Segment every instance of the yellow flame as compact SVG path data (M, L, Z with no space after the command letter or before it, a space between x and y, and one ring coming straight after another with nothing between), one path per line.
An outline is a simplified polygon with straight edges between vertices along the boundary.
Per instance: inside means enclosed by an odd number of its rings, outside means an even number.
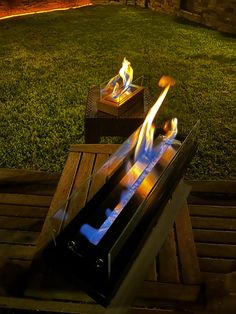
M132 82L133 78L133 70L131 66L131 63L125 58L123 60L122 64L122 68L120 69L119 74L121 77L123 81L123 87L125 88L123 92L129 87Z
M177 129L178 122L177 118L173 118L171 121L171 126L169 131L167 132L166 137L167 138L169 138L173 136L173 134L176 135L178 130Z
M175 83L174 79L168 76L162 76L159 82L159 86L164 87L164 89L154 105L152 106L147 115L142 125L135 150L135 159L136 161L138 155L139 155L142 145L145 145L145 150L149 152L152 148L153 144L154 132L155 128L153 125L153 121L157 113L167 94L170 87L175 85ZM172 127L177 130L177 118L175 122L174 120L171 125L171 129ZM176 126L175 124L176 121Z
M144 140L146 141L145 146L146 149L152 148L153 142L154 128L152 125L154 119L157 113L167 94L170 87L170 84L165 87L165 88L156 102L151 108L148 113L142 125L138 139L135 151L135 161L138 155L142 144Z
M133 70L131 66L131 64L125 57L123 60L121 69L119 70L119 74L114 77L111 79L109 81L105 87L102 92L103 96L110 96L115 99L119 97L125 93L128 89L133 79ZM122 82L119 82L120 79L122 79Z

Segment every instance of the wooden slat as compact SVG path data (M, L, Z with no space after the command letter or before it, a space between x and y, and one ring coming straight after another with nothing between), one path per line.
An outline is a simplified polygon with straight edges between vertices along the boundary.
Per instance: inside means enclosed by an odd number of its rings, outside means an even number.
M0 299L0 306L4 312L5 309L7 312L2 313L8 313L7 308L13 310L16 314L15 310L25 310L41 312L54 313L58 313L85 314L106 314L105 309L100 306L96 304L82 304L78 302L49 301L33 299L26 299L23 303L21 298L9 297L5 297L3 295ZM170 310L154 308L144 308L132 307L128 310L127 314L182 314L184 311L178 310ZM213 314L212 312L204 311L194 311L186 309L184 312L185 314Z
M41 184L57 184L58 180L59 180L60 174L58 173L51 173L43 171L37 171L21 169L4 168L0 168L0 186L11 182L23 184L26 182L29 183L29 182L33 183L37 182L41 182Z
M95 301L89 296L79 288L79 283L77 284L65 279L63 276L59 276L55 273L51 272L49 277L47 274L43 275L41 274L31 277L30 286L29 284L24 293L26 297L31 297L39 299L50 300L56 300L61 301L59 300L70 301L77 301L83 303L95 303Z
M44 196L32 195L12 194L7 194L0 193L0 204L13 204L20 205L18 204L25 205L34 206L49 207L51 202L52 198L51 196Z
M203 205L207 205L226 206L236 206L236 199L235 194L220 194L220 195L213 193L207 194L209 193L191 192L188 198L188 204Z
M18 267L22 269L22 271L25 270L27 271L29 268L31 263L31 259L26 260L14 258L10 258L9 261L11 264L17 266L15 267L20 266Z
M67 212L67 220L63 222L63 227L65 227L68 222L72 219L73 219L77 212L82 208L83 208L86 203L89 191L89 189L91 181L87 179L91 176L93 170L95 158L95 154L87 153L83 153L78 171L77 172L73 187L73 190L77 190L77 194L76 197L72 198L70 201Z
M16 183L14 184L7 184L3 186L0 186L0 189L1 193L5 193L12 194L12 193L19 194L27 194L43 196L53 196L55 192L57 184L45 184L31 183L32 182L25 184Z
M76 173L80 160L81 153L71 152L68 157L60 179L54 196L47 216L43 225L42 230L37 242L37 250L40 251L48 242L51 238L51 233L50 229L51 227L50 223L50 219L53 215L60 207L60 206L64 206L63 202L68 198L72 189L72 185L73 185ZM55 226L54 227L57 231L60 227L62 221L54 221Z
M46 207L32 206L22 205L14 205L16 204L11 205L7 204L8 205L3 204L5 205L0 204L0 216L5 216L18 217L18 216L22 217L26 217L45 218L48 211L48 208Z
M136 307L134 308L130 308L127 313L128 314L183 314L183 312L182 310L168 309L152 308L140 308ZM212 313L206 313L205 311L203 312L201 311L200 313L195 311L194 312L190 310L184 310L184 314L214 314ZM169 305L169 307L167 306L169 308L171 307Z
M0 244L0 260L7 258L12 259L19 259L28 260L32 259L33 255L35 251L35 246L25 245L16 245L4 244Z
M236 304L236 295L235 293L224 295L225 296L215 297L219 289L219 286L215 287L214 283L212 284L214 287L212 292L211 290L211 298L210 296L208 297L207 310L212 314L218 313L222 313L224 314L226 313L231 314L235 314ZM209 293L209 288L208 291Z
M176 309L174 306L170 306L170 304L168 304L164 305L162 301L162 306L160 304L155 307L151 308L137 308L139 307L134 308L130 308L127 313L128 314L217 314L202 308L198 306L198 309L191 309L193 308L187 309L189 308L184 309L184 311L180 309ZM164 308L157 308L159 307L163 307Z
M220 279L225 277L225 273L221 273L207 272L203 272L202 270L202 275L204 279L204 281L209 280L216 279Z
M236 231L220 230L213 230L197 229L193 229L193 231L195 242L215 243L224 244L222 243L229 244L236 244Z
M224 273L228 273L236 270L236 259L231 259L217 258L199 257L199 263L201 271L204 272Z
M232 218L236 218L236 207L234 206L222 206L202 205L189 205L189 209L191 217L192 216L204 216L217 217Z
M176 246L174 231L173 227L168 233L168 235L159 253L159 278L161 282L165 282L176 283L180 282L178 264Z
M43 283L41 289L40 287L40 283L35 281L35 285L29 288L25 291L25 295L28 297L33 297L38 299L49 300L56 300L60 301L61 300L69 302L70 301L74 302L76 301L82 303L95 303L95 301L82 291L78 288L74 287L69 284L64 282L62 285L57 279L57 286L54 286L56 285L50 287L45 284L45 282Z
M50 301L37 299L24 298L8 297L0 297L0 308L6 309L10 309L12 310L17 309L33 311L37 310L38 312L43 311L53 313L59 312L62 313L68 313L89 314L103 314L105 309L101 306L96 304L84 304L77 302Z
M231 193L235 194L236 192L236 181L230 180L220 180L215 181L211 180L196 180L192 181L187 181L192 187L192 192L202 192L221 193L227 193L225 194Z
M35 171L20 169L14 169L0 168L0 189L1 193L29 194L34 195L48 195L52 196L54 193L59 180L60 174L56 173L51 173L43 171Z
M102 186L105 183L106 179L106 173L99 173L93 178L89 191L88 199L89 201ZM96 174L99 169L104 163L108 158L110 156L107 154L97 154L94 166L93 173Z
M137 295L137 299L169 300L176 301L194 301L197 299L200 288L201 287L193 285L175 284L167 283L151 282L145 281L139 291ZM136 301L133 303L136 304Z
M150 281L157 281L157 276L156 263L156 259L154 259L150 266L147 274L145 280Z
M201 281L201 276L194 242L192 230L190 217L189 216L188 207L187 203L185 203L175 221L176 229L176 233L178 245L178 250L180 262L180 266L182 270L182 274L183 282L187 284L199 284Z
M191 219L193 228L202 229L212 229L231 230L236 230L236 219L234 218L223 218L211 217L209 220L209 217L200 217L192 216Z
M220 257L225 258L235 258L236 260L236 245L222 244L196 243L196 247L198 255L199 256L211 257L215 257L220 258Z
M120 144L108 144L110 145L104 144L91 144L93 145L87 144L76 144L70 146L70 151L73 152L93 153L96 154L96 153L107 154L111 154L113 153L119 148Z
M63 203L69 197L72 190L77 171L80 161L81 157L81 153L72 153L74 152L70 153L67 160L59 183L54 197L51 205L50 210L48 217L53 215L53 214Z
M15 229L16 230L35 231L40 231L42 227L44 220L40 218L31 218L11 217L0 217L0 229L3 229L12 230L13 233Z
M14 230L15 231L9 230L4 230L0 229L0 243L19 244L35 244L37 239L39 235L39 232L26 231L22 231Z

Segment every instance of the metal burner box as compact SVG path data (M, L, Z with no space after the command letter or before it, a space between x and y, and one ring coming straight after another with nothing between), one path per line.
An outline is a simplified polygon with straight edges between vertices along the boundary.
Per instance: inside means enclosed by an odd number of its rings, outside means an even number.
M139 77L129 86L128 90L115 99L112 98L111 94L105 95L107 94L103 94L103 90L107 83L107 82L100 85L100 93L99 98L97 101L97 110L111 115L114 116L118 117L120 116L125 112L132 109L133 107L137 110L144 107L144 92L145 88L143 86L142 87L144 78L143 77Z
M112 97L100 97L97 103L97 108L98 110L115 116L119 116L128 110L129 110L133 107L131 106L139 107L143 107L144 103L144 87L131 84L131 85L128 92L122 95L116 100L112 99Z

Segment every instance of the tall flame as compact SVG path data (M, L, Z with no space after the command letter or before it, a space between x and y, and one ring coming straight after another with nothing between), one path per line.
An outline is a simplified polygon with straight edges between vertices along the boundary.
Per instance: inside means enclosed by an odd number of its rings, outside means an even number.
M114 77L110 80L102 91L102 94L111 96L114 100L118 98L128 90L133 79L133 70L131 66L131 64L125 57L123 60L121 69L119 70L119 74ZM122 79L122 82L118 82L121 81Z
M144 154L148 154L152 151L153 145L153 141L155 128L153 124L153 121L157 113L167 94L170 87L174 86L175 82L172 77L166 76L162 76L159 82L159 86L164 87L165 87L163 91L159 97L156 102L151 108L148 113L142 125L137 142L135 150L135 158L133 159L137 160L141 154L146 153ZM175 128L177 128L177 121L176 124Z

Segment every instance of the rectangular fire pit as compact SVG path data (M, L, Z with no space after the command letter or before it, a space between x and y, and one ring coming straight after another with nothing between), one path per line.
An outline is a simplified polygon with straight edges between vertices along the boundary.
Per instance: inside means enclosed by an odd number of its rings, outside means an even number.
M97 102L97 108L98 110L115 116L119 116L125 112L133 107L143 107L144 101L144 87L132 84L133 78L133 70L129 61L125 57L122 63L122 67L117 75L108 81L105 85L100 87L100 96Z
M132 142L132 137L108 160L96 175L97 179L107 172L108 180L84 208L80 210L66 227L61 232L55 231L59 235L48 245L42 257L69 280L79 283L95 300L104 305L110 304L120 287L125 281L134 261L145 246L154 227L164 219L164 233L162 223L156 231L159 238L149 253L151 257L161 245L169 228L173 223L176 213L187 196L181 187L174 191L182 177L184 171L196 149L195 134L195 128L183 142L176 141L169 147L140 186L112 224L102 236L94 239L84 236L81 232L81 227L87 225L94 226L98 230L110 215L108 208L114 208L119 196L123 180L126 180L127 171L124 160L132 158L133 148L125 150L126 146ZM79 206L80 193L83 189L83 184L69 201L71 207ZM59 209L51 219L52 229L55 221L58 226L58 221L67 215ZM145 267L141 273L136 277L145 276ZM166 205L171 206L171 210L166 209ZM70 210L76 212L76 207ZM172 197L174 202L169 203Z
M113 98L109 96L102 98L99 99L97 104L97 108L98 110L115 116L119 116L128 110L132 109L133 106L135 106L136 110L140 107L143 108L144 102L144 87L131 84L129 89L129 93L121 95L118 99L119 100L114 100Z

